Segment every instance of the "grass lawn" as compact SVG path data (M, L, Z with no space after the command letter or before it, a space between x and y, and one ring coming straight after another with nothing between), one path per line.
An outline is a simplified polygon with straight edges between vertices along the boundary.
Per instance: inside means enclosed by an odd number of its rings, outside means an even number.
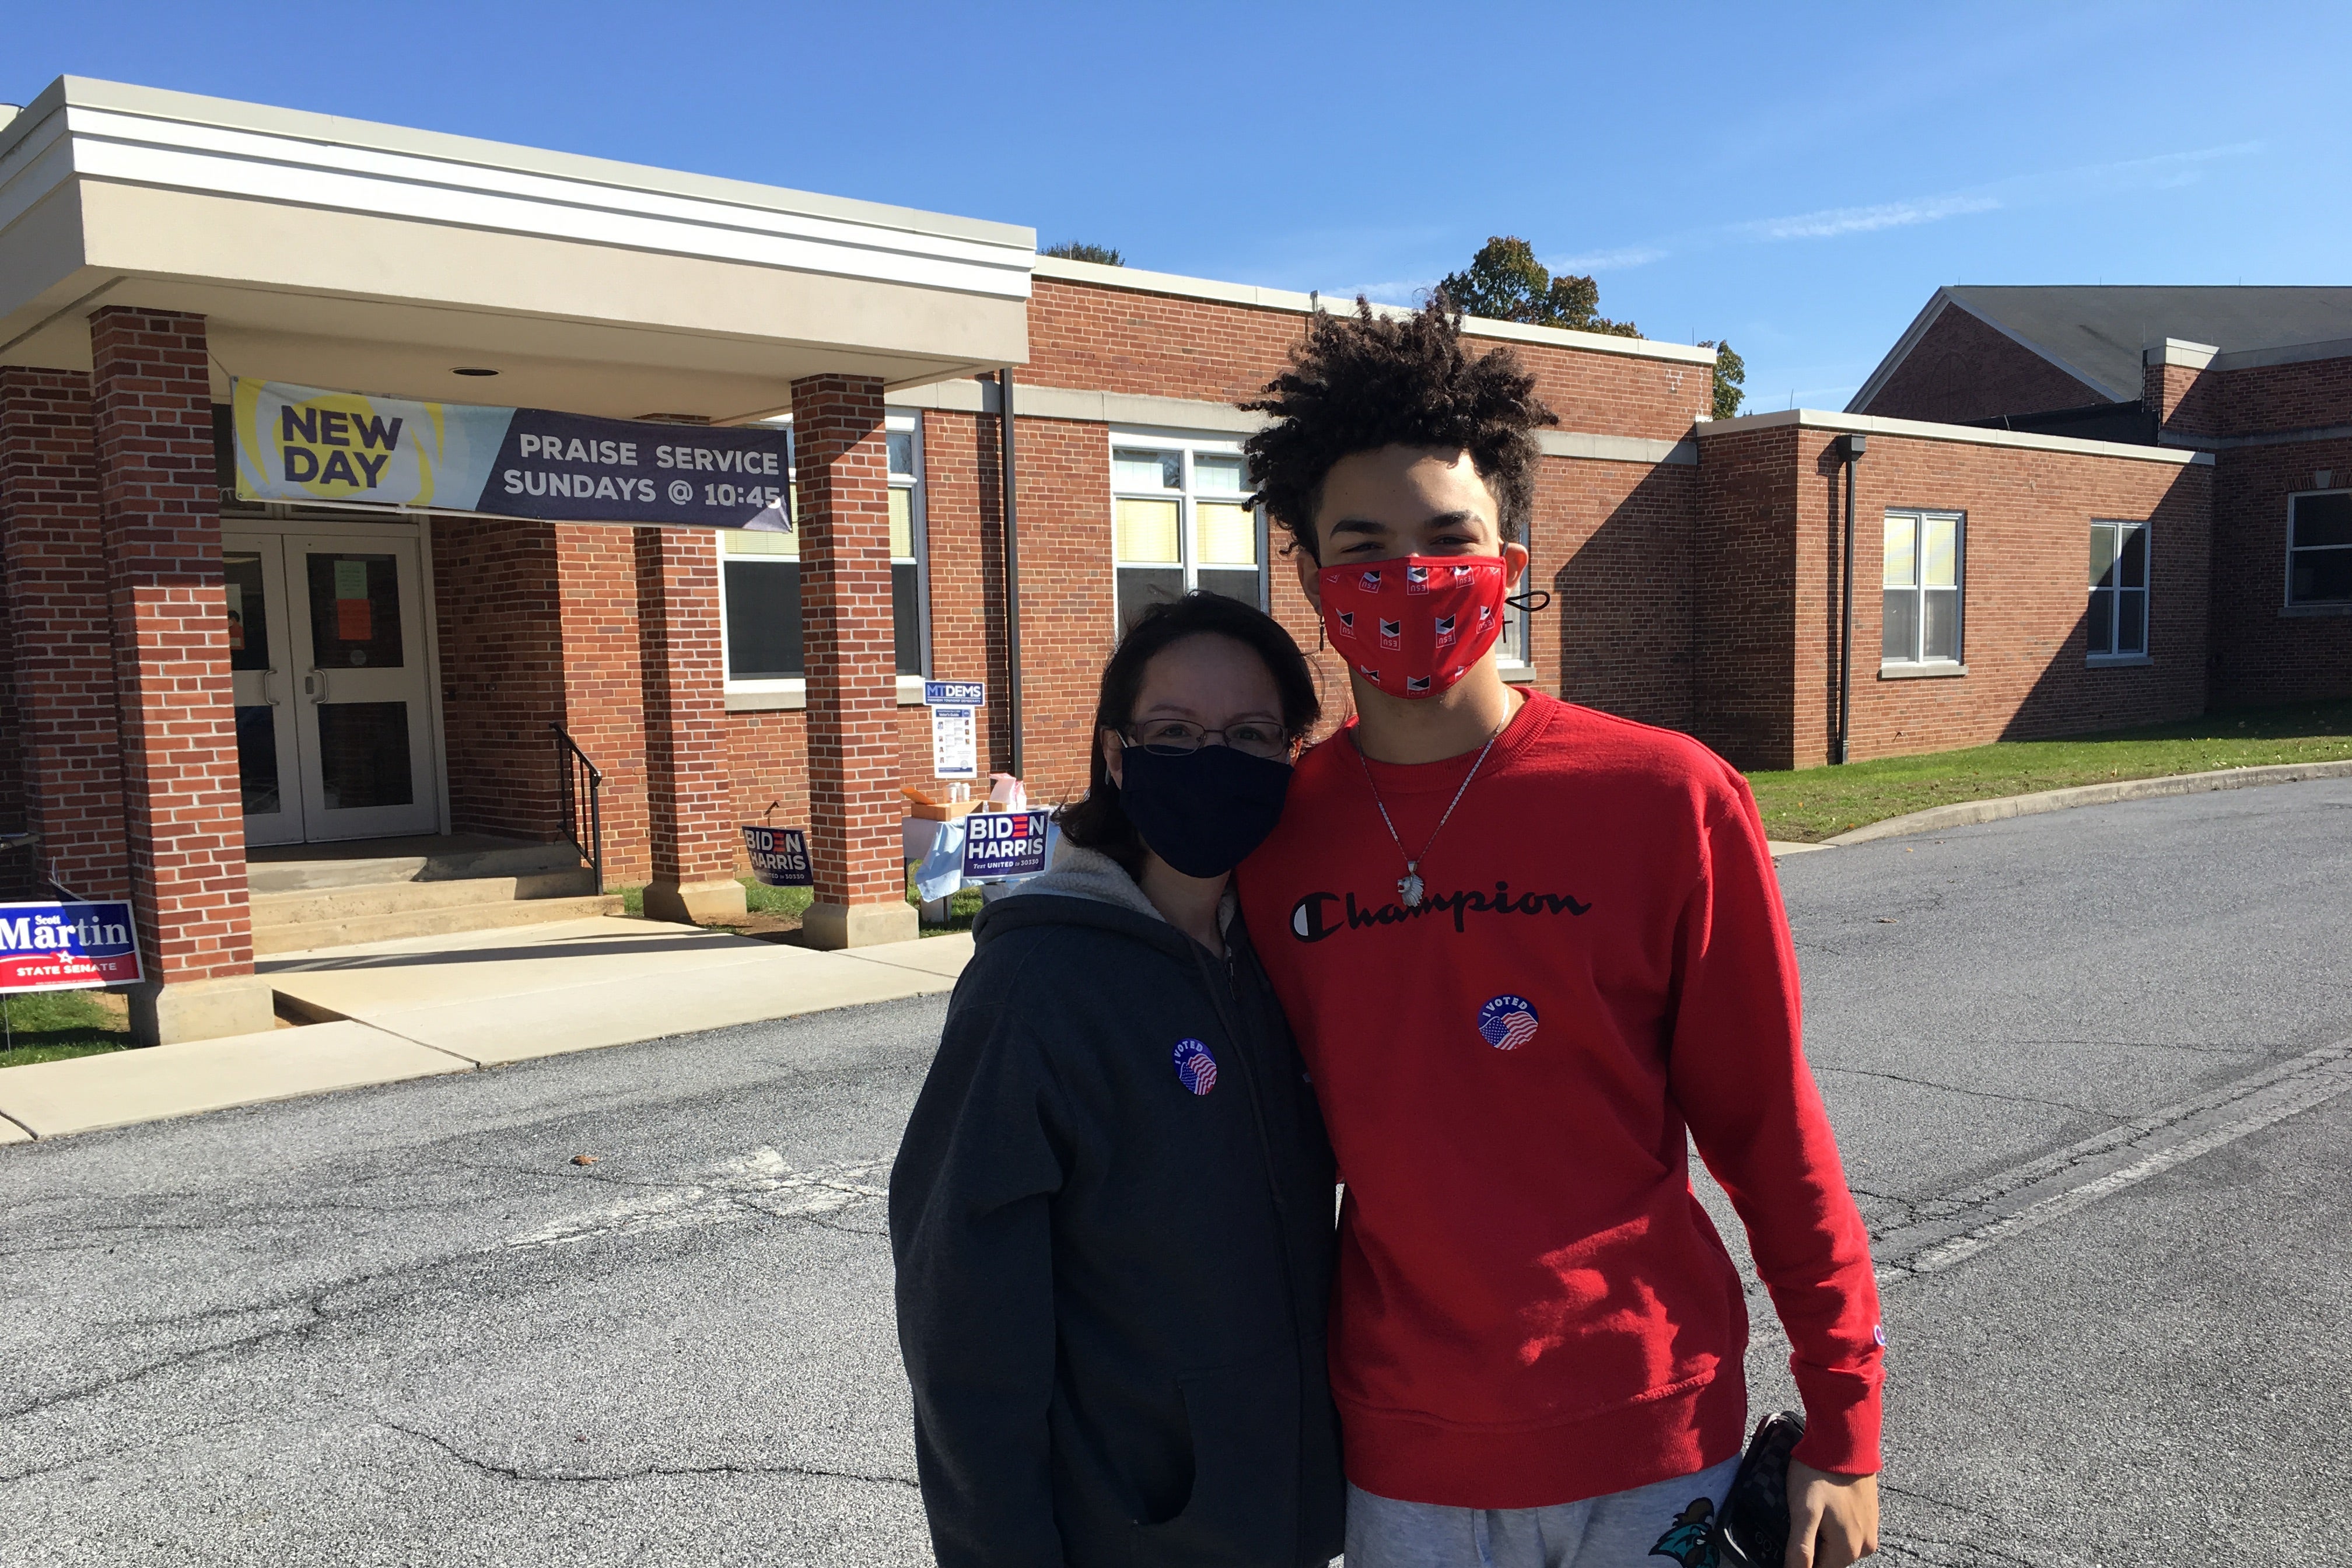
M1937 805L2125 779L2156 777L2237 767L2352 759L2352 700L2218 711L2194 720L2072 739L2004 742L1957 751L1748 775L1770 839L1813 843L1857 826Z
M0 1068L65 1059L120 1050L129 1046L127 1011L120 998L88 990L12 994L5 998L6 1021L16 1049L0 1049Z
M765 886L747 878L738 878L746 889L747 921L713 925L710 929L733 931L742 934L774 938L797 930L800 918L813 901L812 889L781 889ZM944 925L920 927L920 935L929 937L969 930L981 906L980 889L968 888L952 895L949 904L950 919ZM621 888L625 914L642 917L644 888L640 885ZM910 887L908 896L908 903L919 902Z

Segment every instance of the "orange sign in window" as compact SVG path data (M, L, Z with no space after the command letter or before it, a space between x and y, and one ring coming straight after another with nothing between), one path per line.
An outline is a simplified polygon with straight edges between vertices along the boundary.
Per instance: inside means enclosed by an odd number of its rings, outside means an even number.
M340 598L335 601L336 606L337 636L340 640L350 642L373 641L372 620L372 602L364 598Z

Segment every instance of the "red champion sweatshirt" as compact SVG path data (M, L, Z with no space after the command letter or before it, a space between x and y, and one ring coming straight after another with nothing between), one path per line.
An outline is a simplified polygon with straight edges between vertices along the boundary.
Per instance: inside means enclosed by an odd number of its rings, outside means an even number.
M1329 1356L1351 1480L1391 1499L1484 1509L1555 1505L1691 1473L1738 1453L1747 1427L1742 1282L1689 1184L1685 1129L1742 1216L1761 1276L1788 1333L1809 1427L1797 1457L1826 1471L1878 1470L1882 1338L1869 1246L1800 1042L1797 966L1761 826L1744 779L1696 741L1535 695L1516 713L1420 864L1425 896L1409 913L1397 889L1405 860L1383 823L1350 730L1316 747L1298 764L1280 829L1242 868L1240 896L1255 941L1300 1039L1346 1183ZM1473 763L1470 755L1420 766L1369 765L1407 850L1421 851Z

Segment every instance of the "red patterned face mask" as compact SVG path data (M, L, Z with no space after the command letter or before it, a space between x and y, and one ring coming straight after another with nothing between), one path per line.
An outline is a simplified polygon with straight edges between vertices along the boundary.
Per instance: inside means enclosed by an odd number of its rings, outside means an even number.
M1507 564L1499 556L1414 556L1328 567L1318 574L1327 638L1357 674L1387 694L1412 699L1433 696L1450 689L1493 646L1501 633L1506 605Z

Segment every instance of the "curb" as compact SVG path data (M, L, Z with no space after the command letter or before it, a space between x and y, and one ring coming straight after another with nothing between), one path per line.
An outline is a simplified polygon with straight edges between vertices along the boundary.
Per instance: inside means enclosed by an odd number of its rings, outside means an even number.
M2352 761L2245 767L2095 784L1933 807L1864 826L1821 841L1823 847L1847 847L1882 839L2079 807L2133 800L2352 776Z

